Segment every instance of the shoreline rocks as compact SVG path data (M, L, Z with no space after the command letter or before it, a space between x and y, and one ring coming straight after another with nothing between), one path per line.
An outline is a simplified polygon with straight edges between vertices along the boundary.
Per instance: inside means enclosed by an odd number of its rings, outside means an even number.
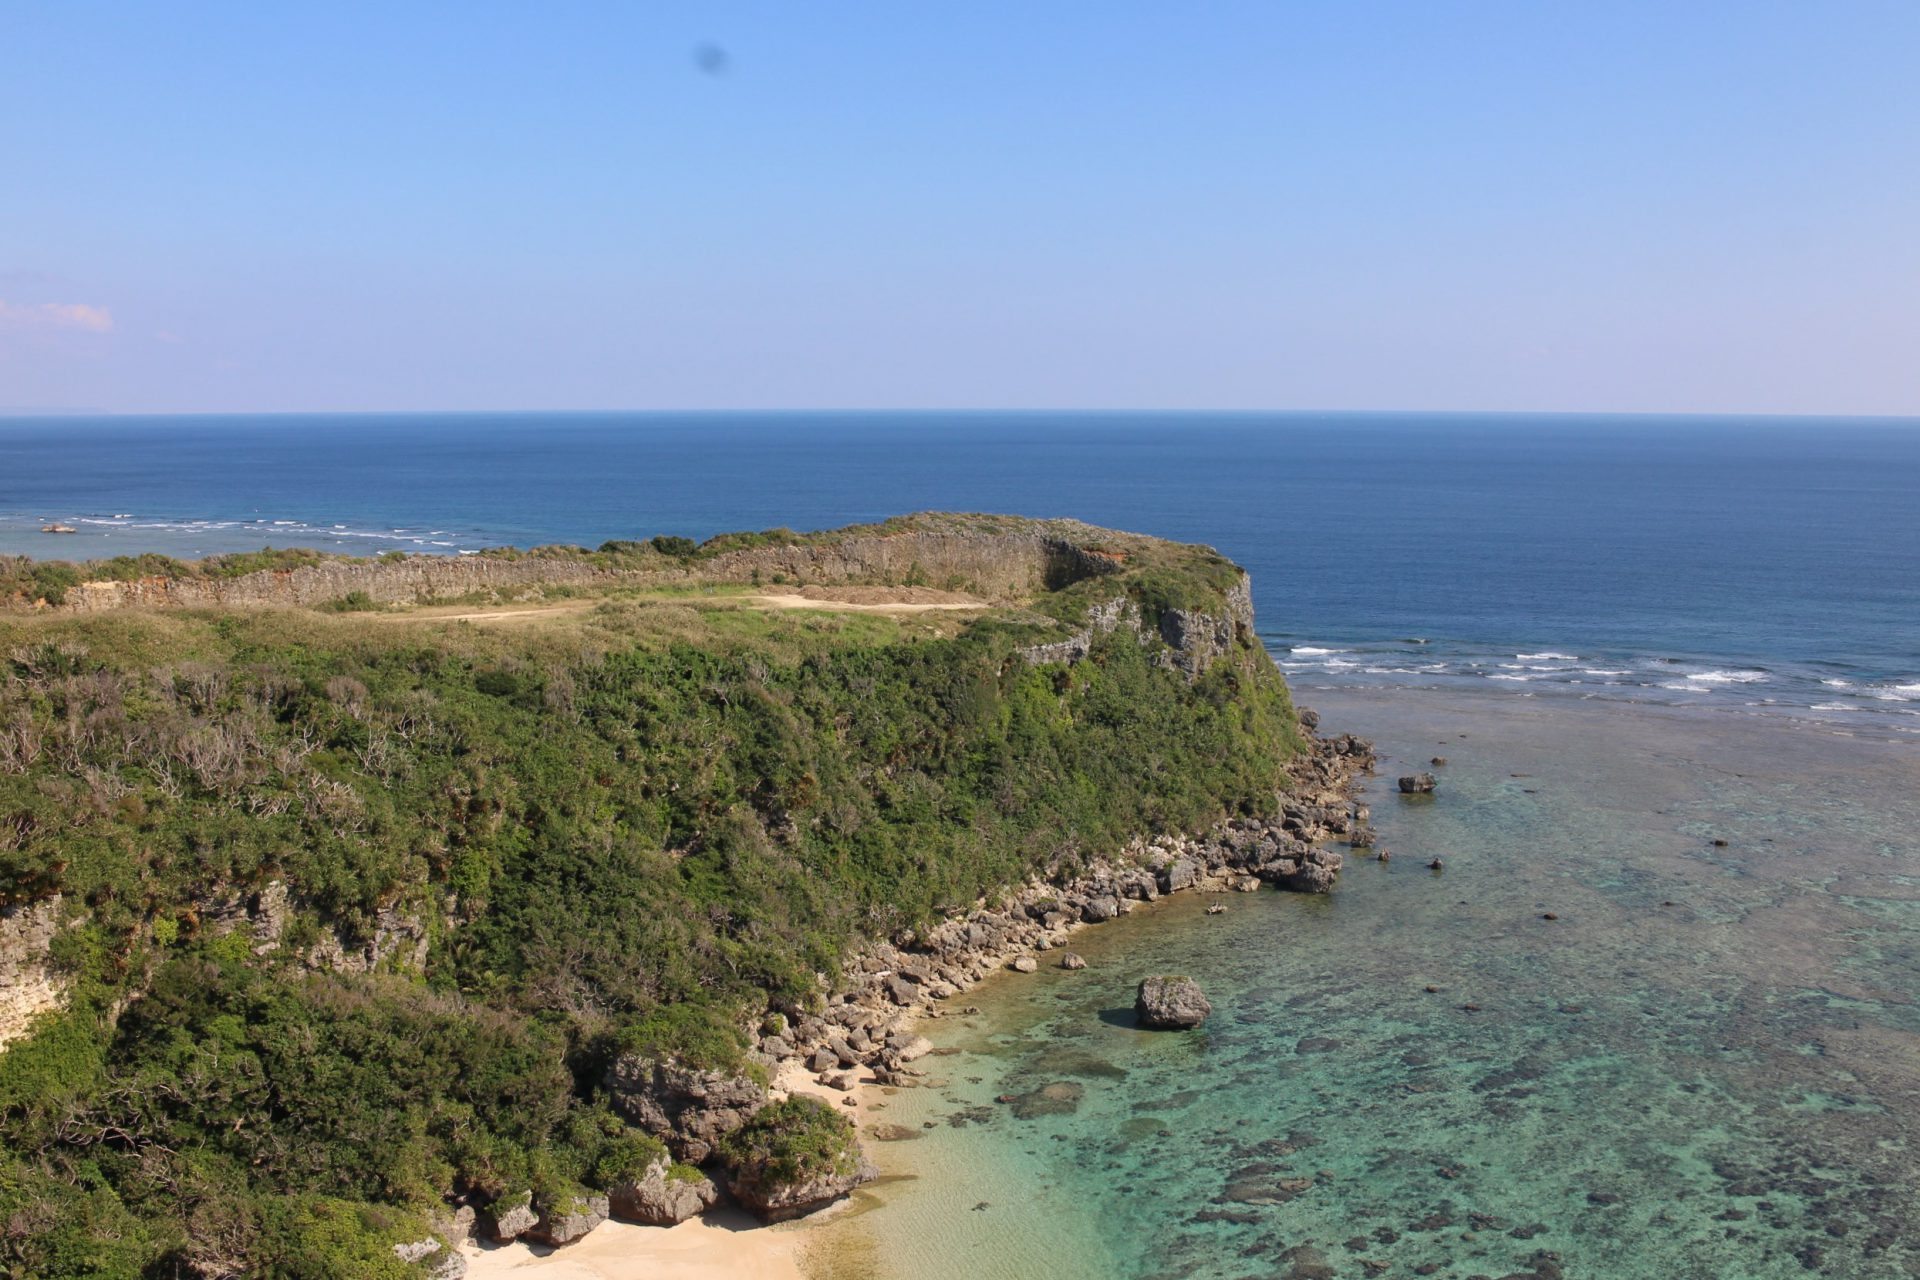
M1325 843L1368 830L1368 808L1353 801L1354 783L1375 765L1371 742L1349 734L1311 740L1312 751L1293 761L1271 817L1231 817L1199 836L1168 835L1135 841L1113 859L1093 858L1073 877L1050 881L1039 878L930 928L875 943L847 960L840 984L817 1013L791 1009L779 1035L762 1035L755 1055L772 1071L797 1060L816 1072L865 1067L882 1084L911 1085L916 1074L899 1050L916 1036L908 1027L917 1016L938 1016L944 1003L994 972L1030 972L1025 963L1041 951L1058 952L1060 968L1083 969L1085 960L1064 946L1076 929L1098 927L1137 906L1177 892L1255 891L1268 884L1292 892L1325 893L1334 888L1344 858ZM1302 726L1317 723L1309 710L1302 712Z
M1293 892L1326 893L1335 885L1343 856L1323 843L1367 832L1367 807L1352 802L1353 781L1374 767L1371 743L1345 735L1313 741L1313 752L1295 761L1271 817L1231 817L1199 836L1167 835L1135 841L1112 858L1089 859L1074 876L1034 880L928 928L874 943L845 962L840 985L815 1009L786 1006L769 1012L748 1058L771 1076L793 1063L836 1088L868 1083L911 1088L927 1080L915 1063L935 1050L912 1026L918 1017L940 1017L947 1001L995 972L1036 973L1038 952L1057 952L1060 969L1084 970L1087 961L1064 946L1076 929L1095 928L1168 893L1254 891L1268 885ZM481 1219L497 1241L522 1237L557 1246L576 1239L605 1217L666 1226L703 1212L727 1194L767 1223L802 1216L835 1201L877 1175L843 1109L804 1092L776 1102L752 1072L706 1070L652 1057L638 1047L616 1054L601 1079L613 1109L638 1128L662 1140L678 1165L661 1156L639 1178L551 1209L524 1192L490 1206ZM1192 979L1164 976L1142 982L1135 1003L1142 1027L1186 1029L1203 1024L1212 1007ZM1007 1100L1020 1117L1068 1113L1078 1106L1080 1085L1059 1081ZM726 1172L721 1182L689 1166L718 1163Z

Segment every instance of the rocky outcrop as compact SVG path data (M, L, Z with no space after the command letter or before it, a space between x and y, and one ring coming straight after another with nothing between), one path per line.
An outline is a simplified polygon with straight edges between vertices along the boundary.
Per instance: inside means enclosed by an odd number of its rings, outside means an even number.
M459 1280L467 1273L467 1263L464 1256L444 1241L432 1236L422 1240L393 1245L393 1253L404 1263L414 1264L419 1274L429 1280Z
M1132 600L1122 596L1090 607L1086 615L1086 626L1062 641L1030 646L1019 651L1023 660L1034 665L1057 662L1072 663L1084 660L1090 656L1096 638L1123 629L1130 631L1144 641L1147 637L1143 628L1138 607Z
M0 1048L27 1031L38 1014L59 1006L61 991L48 965L48 950L58 929L63 900L58 895L40 902L0 909Z
M677 1158L694 1165L705 1161L723 1136L742 1125L769 1100L767 1088L749 1076L689 1067L673 1061L658 1061L635 1053L621 1053L608 1067L602 1080L614 1108L637 1127L665 1141Z
M720 1192L716 1183L706 1175L683 1165L676 1167L663 1158L652 1163L640 1179L615 1184L607 1190L611 1216L621 1220L651 1225L673 1225L705 1211L717 1202Z
M1159 634L1168 647L1162 656L1166 663L1194 678L1239 644L1252 642L1253 633L1253 610L1249 579L1243 572L1237 584L1226 593L1224 613L1217 615L1196 610L1168 609L1160 617Z
M1154 1029L1189 1029L1201 1025L1211 1013L1212 1007L1197 983L1185 976L1158 976L1143 980L1139 985L1136 996L1135 1013L1141 1026Z
M1424 772L1416 774L1400 777L1397 785L1401 794L1432 794L1436 789L1437 781L1431 773Z
M424 969L430 944L429 925L424 911L410 911L398 905L389 905L376 912L371 931L364 939L348 946L332 928L322 928L317 941L304 951L302 960L310 968L349 973L366 973L392 965L417 973Z
M769 1223L809 1214L850 1193L856 1187L877 1177L877 1169L865 1158L850 1122L825 1101L806 1095L797 1095L763 1109L750 1123L729 1136L721 1148L729 1174L729 1191L742 1206Z
M530 1231L539 1222L539 1215L532 1206L533 1193L530 1190L501 1197L488 1206L485 1221L485 1230L488 1237L499 1243L509 1242Z
M603 1195L588 1194L573 1197L541 1209L537 1222L523 1232L524 1238L555 1247L566 1245L584 1236L609 1216L609 1198Z
M1031 646L1020 651L1022 658L1031 664L1080 662L1090 657L1097 637L1120 632L1131 632L1144 644L1156 639L1165 646L1154 659L1163 666L1178 670L1192 680L1239 646L1255 643L1250 579L1243 572L1225 595L1222 613L1183 609L1164 609L1155 627L1148 627L1137 604L1123 596L1089 608L1085 627L1061 641Z

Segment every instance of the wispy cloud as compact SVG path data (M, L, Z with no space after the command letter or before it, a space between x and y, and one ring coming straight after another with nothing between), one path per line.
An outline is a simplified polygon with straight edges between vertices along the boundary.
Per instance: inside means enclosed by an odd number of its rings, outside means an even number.
M78 303L44 303L28 304L10 303L0 298L0 329L25 330L65 330L92 333L108 333L115 327L108 308Z

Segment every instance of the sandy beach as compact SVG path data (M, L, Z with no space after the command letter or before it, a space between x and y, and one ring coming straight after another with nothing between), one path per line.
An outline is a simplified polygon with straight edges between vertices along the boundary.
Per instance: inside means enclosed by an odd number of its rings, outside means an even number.
M817 1213L792 1222L766 1226L739 1208L725 1207L672 1227L647 1226L608 1220L575 1243L557 1249L520 1242L498 1246L471 1242L464 1246L468 1280L493 1280L497 1277L546 1280L802 1280L808 1273L803 1261L811 1228L844 1210L846 1200ZM848 1093L817 1084L801 1063L790 1062L774 1081L779 1094L807 1093L830 1101L863 1128L881 1095L877 1084L861 1084Z

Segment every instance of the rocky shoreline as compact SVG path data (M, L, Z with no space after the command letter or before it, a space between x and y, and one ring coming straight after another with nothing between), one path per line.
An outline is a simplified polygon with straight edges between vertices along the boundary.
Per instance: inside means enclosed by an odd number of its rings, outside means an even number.
M1265 884L1293 892L1322 893L1332 890L1344 857L1330 844L1371 845L1367 808L1353 799L1358 778L1374 769L1372 744L1351 735L1311 739L1312 751L1296 763L1275 817L1229 819L1201 836L1143 839L1060 884L1036 879L935 927L872 945L847 963L841 984L815 1013L768 1012L744 1072L712 1071L626 1054L612 1063L601 1080L615 1107L632 1123L659 1138L680 1164L681 1191L668 1212L654 1195L641 1216L610 1205L613 1216L658 1223L676 1222L726 1200L725 1143L776 1098L769 1081L796 1076L839 1093L849 1108L860 1086L916 1087L924 1075L915 1063L935 1048L915 1027L920 1019L943 1017L954 998L996 971L1035 972L1045 962L1069 969L1084 967L1067 945L1073 934L1177 892L1251 892ZM798 1216L838 1200L875 1175L855 1143L850 1158L770 1197L749 1176L733 1175L732 1197L768 1221ZM501 1238L497 1223L481 1213L482 1232ZM1311 711L1300 712L1304 727L1318 727ZM528 1237L544 1238L528 1213Z
M910 1063L929 1047L911 1028L916 1018L941 1016L947 1001L1003 968L1032 973L1055 951L1064 967L1075 967L1065 945L1075 930L1104 922L1171 893L1250 891L1265 883L1293 892L1322 893L1332 890L1344 857L1327 842L1344 839L1357 847L1372 843L1366 808L1352 801L1355 779L1373 768L1372 745L1364 739L1345 735L1313 741L1276 818L1233 818L1200 837L1164 837L1131 845L1115 860L1098 860L1064 885L1036 880L1005 894L998 906L982 906L925 933L873 946L847 965L847 984L830 996L821 1013L800 1017L786 1030L762 1036L756 1050L769 1066L796 1059L834 1084L836 1073L868 1068L881 1084L912 1083Z

